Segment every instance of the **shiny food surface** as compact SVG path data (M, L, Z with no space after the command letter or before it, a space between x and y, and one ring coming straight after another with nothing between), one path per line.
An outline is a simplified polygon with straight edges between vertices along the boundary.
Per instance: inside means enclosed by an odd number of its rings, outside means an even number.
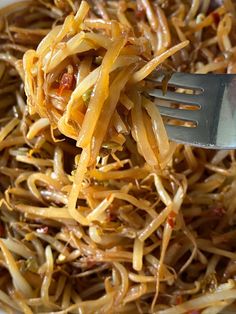
M208 1L147 1L49 1L39 0L19 3L0 11L0 234L0 307L10 313L106 313L204 314L225 311L235 312L235 259L235 197L236 189L235 172L236 166L235 151L212 151L169 142L160 113L154 101L146 92L148 85L146 77L155 70L166 74L161 86L164 92L168 84L168 76L174 71L197 73L235 73L236 48L235 27L235 4L229 0L213 9Z

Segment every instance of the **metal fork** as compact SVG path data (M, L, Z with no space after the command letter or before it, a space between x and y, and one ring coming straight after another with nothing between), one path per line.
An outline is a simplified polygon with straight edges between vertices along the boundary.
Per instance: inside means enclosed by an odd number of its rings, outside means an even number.
M166 122L166 128L169 138L174 141L195 146L217 149L231 149L236 148L236 75L232 74L190 74L177 72L173 74L168 82L168 86L193 90L193 94L182 93L170 91L163 93L162 89L155 88L148 91L149 95L162 100L166 100L174 103L183 104L182 109L163 106L163 101L158 105L161 115L173 119L183 121L189 121L194 123L194 127L190 127L175 125L171 125ZM163 75L157 75L150 78L149 81L160 84L163 79ZM189 110L187 105L195 105L197 110Z

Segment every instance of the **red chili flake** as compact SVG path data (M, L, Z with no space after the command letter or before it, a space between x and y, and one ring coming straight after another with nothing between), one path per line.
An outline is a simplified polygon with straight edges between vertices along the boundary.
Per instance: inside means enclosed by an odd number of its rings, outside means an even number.
M172 211L171 213L170 211L169 217L168 215L167 221L171 228L174 228L175 224L176 213Z
M220 16L217 12L213 12L212 14L213 20L216 26L218 26L218 25L220 21Z
M95 266L96 264L97 263L93 260L88 259L86 262L86 267L89 269Z
M178 297L177 295L175 301L176 305L182 304L183 303L183 299L182 295L178 295Z
M143 19L145 16L146 15L145 10L141 2L142 1L137 1L137 6L135 12L136 17L140 19Z
M38 228L36 230L37 233L46 234L48 233L48 227L46 226Z
M141 19L143 19L145 16L145 10L136 10L135 12L136 18Z
M214 207L213 209L212 207L212 212L214 215L215 216L219 217L223 217L226 212L224 208L222 207Z
M106 211L107 217L107 221L110 222L115 221L117 217L114 213L111 208L108 208Z
M60 81L59 89L58 90L58 94L60 95L62 94L64 90L72 90L74 86L75 82L75 79L73 74L69 73L64 73L62 76L61 80Z
M2 224L0 224L0 237L4 237L5 231L4 225Z

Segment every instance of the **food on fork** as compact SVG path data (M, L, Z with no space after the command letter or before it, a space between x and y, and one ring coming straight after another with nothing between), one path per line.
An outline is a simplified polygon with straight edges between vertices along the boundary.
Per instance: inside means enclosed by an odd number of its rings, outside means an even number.
M0 135L0 174L1 178L0 247L1 251L0 306L7 311L23 313L157 313L161 314L202 313L218 313L227 308L233 312L236 303L234 226L235 222L235 151L211 151L170 142L156 103L146 92L148 83L146 79L154 70L166 73L167 80L162 82L165 91L169 73L176 71L198 73L234 73L236 45L235 30L235 5L229 0L212 10L209 1L150 0L125 1L106 1L35 0L20 2L0 10L0 95L1 124Z

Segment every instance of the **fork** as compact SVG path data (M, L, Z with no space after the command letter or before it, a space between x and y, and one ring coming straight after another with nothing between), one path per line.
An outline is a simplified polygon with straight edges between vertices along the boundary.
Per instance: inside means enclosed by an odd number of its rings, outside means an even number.
M164 94L161 88L155 88L147 91L149 95L162 101L157 104L161 115L167 118L165 122L167 133L170 139L174 141L195 146L216 149L232 149L236 148L236 75L232 74L193 74L177 72L173 74L168 82L168 86L179 90L179 88L183 89L192 90L191 94L168 90ZM156 74L148 80L160 86L164 76ZM163 100L173 103L181 104L182 109L163 105ZM190 123L182 123L182 125L174 124L169 124L172 118L180 122L192 122ZM195 106L195 110L189 110L190 106Z

